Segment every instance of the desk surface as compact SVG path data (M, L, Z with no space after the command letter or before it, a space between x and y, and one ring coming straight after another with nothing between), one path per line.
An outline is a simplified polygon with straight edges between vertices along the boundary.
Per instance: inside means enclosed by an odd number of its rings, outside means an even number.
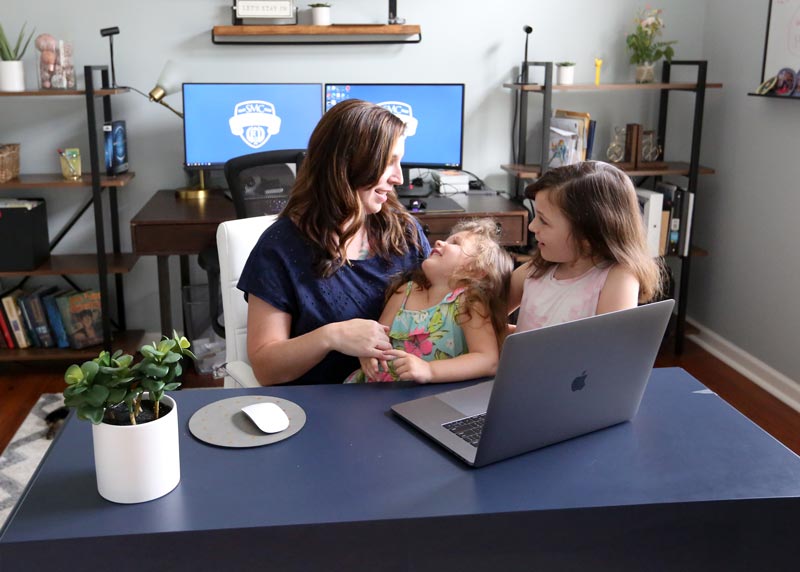
M193 559L193 570L258 561L281 564L283 571L327 562L382 563L382 569L422 569L463 558L479 570L522 562L559 563L604 558L623 569L656 550L665 564L695 554L691 563L731 561L734 570L747 561L737 547L745 534L750 550L760 542L770 545L749 555L761 564L788 557L800 497L800 459L680 369L655 370L635 420L480 469L470 469L389 413L390 405L447 388L427 387L397 388L389 385L280 387L242 390L187 390L176 393L181 427L182 481L174 491L159 500L136 505L114 505L98 496L94 479L90 425L70 417L0 539L0 563L9 570L32 569L35 562L71 560L81 553L82 563L121 551L128 543ZM186 427L193 412L218 399L252 392L288 398L306 409L308 423L297 435L271 446L241 450L212 447L193 438ZM478 532L480 539L456 551L461 533ZM222 546L242 547L242 555ZM497 549L509 559L498 561Z

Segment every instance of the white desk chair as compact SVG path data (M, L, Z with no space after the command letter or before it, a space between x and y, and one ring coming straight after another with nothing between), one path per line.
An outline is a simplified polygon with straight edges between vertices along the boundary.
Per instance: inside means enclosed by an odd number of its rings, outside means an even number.
M228 221L219 225L216 236L220 268L221 293L226 337L226 374L223 387L260 387L249 364L247 352L247 304L241 291L236 288L240 275L252 249L265 229L277 219L277 214Z

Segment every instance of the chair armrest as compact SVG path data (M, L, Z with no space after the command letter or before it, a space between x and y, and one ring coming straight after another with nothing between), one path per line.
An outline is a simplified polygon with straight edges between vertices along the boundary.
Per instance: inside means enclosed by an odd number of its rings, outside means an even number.
M246 387L261 387L261 385L257 380L250 365L242 361L235 361L226 363L225 368L227 374L224 381L224 387L229 388Z

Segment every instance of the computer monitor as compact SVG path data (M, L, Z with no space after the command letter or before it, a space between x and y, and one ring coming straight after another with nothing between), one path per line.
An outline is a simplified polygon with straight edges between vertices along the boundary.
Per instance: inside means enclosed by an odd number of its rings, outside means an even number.
M194 169L220 169L228 159L247 154L273 150L307 148L309 137L322 115L322 84L214 83L184 83L183 88L184 135L185 166Z
M325 110L346 99L359 99L378 104L390 110L406 122L405 154L402 161L405 183L408 184L408 168L451 169L462 169L464 98L464 84L363 84L329 83L325 85ZM404 188L399 194L413 195Z

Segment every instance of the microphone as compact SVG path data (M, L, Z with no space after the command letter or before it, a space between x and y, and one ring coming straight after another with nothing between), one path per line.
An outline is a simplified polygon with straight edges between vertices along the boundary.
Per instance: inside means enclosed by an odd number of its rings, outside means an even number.
M528 45L529 37L533 30L531 26L527 25L523 25L523 30L526 34L525 39L524 55L524 59L522 64L521 83L525 84L528 83Z

